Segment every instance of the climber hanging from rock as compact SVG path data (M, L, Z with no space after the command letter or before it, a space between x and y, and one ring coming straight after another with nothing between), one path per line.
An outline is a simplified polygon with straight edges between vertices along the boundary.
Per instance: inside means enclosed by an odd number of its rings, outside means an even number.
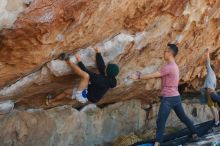
M61 54L61 59L66 61L69 66L70 66L74 73L76 73L81 79L80 83L76 92L75 93L72 89L68 89L64 91L64 92L52 99L48 95L47 102L45 103L49 104L57 101L65 97L67 97L71 96L71 99L75 99L81 103L85 103L89 100L91 102L95 103L99 101L106 93L110 88L112 88L116 87L117 83L116 77L119 73L119 69L118 65L114 64L108 64L106 68L106 66L101 54L99 48L95 47L96 55L96 62L99 73L99 74L93 72L87 69L83 63L82 63L80 55L75 55L76 59L78 63L77 65L75 64L71 61L74 56L73 55L69 55L65 53Z
M215 121L215 125L218 126L219 124L219 113L218 108L220 107L220 97L215 90L217 85L217 81L214 69L214 66L211 65L210 60L210 53L208 48L206 51L205 57L206 59L206 67L207 73L204 85L203 86L201 92L203 92L202 94L206 95L206 96L208 100L208 106L210 107L214 117ZM219 107L216 106L218 106L219 104Z
M156 140L155 145L156 146L158 146L162 141L163 143L163 134L165 129L165 125L172 108L174 110L177 116L187 127L190 131L191 131L192 135L191 141L197 141L200 139L197 135L196 129L192 122L187 116L184 111L181 101L179 91L178 93L179 75L179 69L175 61L175 57L178 53L178 47L174 44L168 44L168 48L165 50L164 54L164 58L167 63L163 66L162 66L161 70L154 73L144 75L138 74L132 74L131 77L132 79L137 81L144 80L148 80L154 78L162 78L161 91L162 100L161 102L157 120Z

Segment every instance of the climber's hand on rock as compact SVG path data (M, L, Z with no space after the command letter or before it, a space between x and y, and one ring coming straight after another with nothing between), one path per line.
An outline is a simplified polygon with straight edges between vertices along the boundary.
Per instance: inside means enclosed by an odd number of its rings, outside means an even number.
M209 48L206 48L206 53L209 52Z
M75 55L77 61L80 62L81 62L81 56L78 54Z
M209 48L207 48L205 52L206 57L208 58L210 53L209 52Z
M94 47L94 51L97 53L101 52L100 51L100 48L98 47Z
M206 48L206 52L205 50L206 54L209 54L210 51L209 48Z

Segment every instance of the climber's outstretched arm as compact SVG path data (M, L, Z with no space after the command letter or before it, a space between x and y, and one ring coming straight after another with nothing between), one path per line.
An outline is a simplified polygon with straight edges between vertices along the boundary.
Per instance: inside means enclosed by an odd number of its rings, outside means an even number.
M81 91L87 88L89 81L89 77L90 77L88 73L81 69L80 67L73 63L69 60L68 59L67 63L77 75L79 75L81 79L78 89L80 91ZM77 60L79 61L78 58Z
M94 49L96 53L96 64L98 69L100 73L100 74L105 75L105 71L106 67L104 60L102 56L99 48L97 47L94 48Z
M213 70L211 66L210 59L210 54L209 49L206 49L206 55L205 53L206 57L206 64L207 74L211 74L209 73L213 72Z

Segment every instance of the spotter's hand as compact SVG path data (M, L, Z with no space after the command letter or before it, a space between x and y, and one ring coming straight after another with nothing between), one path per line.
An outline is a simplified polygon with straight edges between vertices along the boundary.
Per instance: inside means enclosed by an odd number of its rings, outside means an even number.
M136 74L132 74L131 76L130 74L130 79L137 80L139 79L139 76Z

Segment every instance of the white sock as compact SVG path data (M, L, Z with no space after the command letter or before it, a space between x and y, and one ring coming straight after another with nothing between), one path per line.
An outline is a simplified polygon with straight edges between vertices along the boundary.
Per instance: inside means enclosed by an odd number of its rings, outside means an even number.
M76 94L80 94L84 91L76 91Z
M219 123L219 121L217 121L216 120L215 125L218 125Z
M83 91L77 91L75 95L76 96L76 100L77 100L82 103L86 103L88 100L88 99L83 97L82 94Z

